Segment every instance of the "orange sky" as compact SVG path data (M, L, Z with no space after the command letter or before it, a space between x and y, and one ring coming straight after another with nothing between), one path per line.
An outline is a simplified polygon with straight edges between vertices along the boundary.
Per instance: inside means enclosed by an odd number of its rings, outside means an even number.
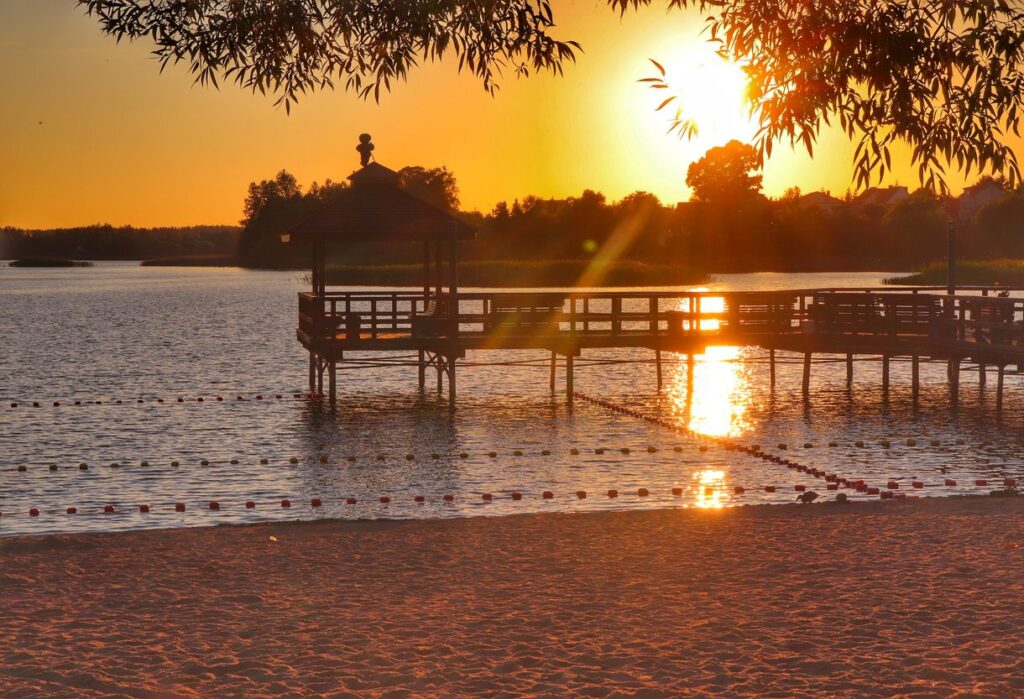
M568 196L590 187L617 199L635 190L650 190L667 203L689 198L684 182L688 163L730 136L729 128L709 129L693 144L666 135L666 115L653 113L659 96L635 81L652 73L647 57L658 58L676 78L691 76L709 59L700 35L700 13L666 11L663 5L619 17L600 0L554 2L561 37L581 40L586 53L560 77L507 78L496 98L487 95L472 76L458 74L449 62L420 69L378 105L340 92L307 97L289 116L267 99L227 84L218 91L196 86L183 66L160 75L145 43L118 46L69 0L4 0L0 5L0 195L0 225L39 228L104 222L145 226L238 222L247 184L287 167L305 185L314 180L341 179L357 166L356 137L362 130L373 133L378 161L396 169L407 165L448 166L458 178L464 208L490 209L495 202L529 195ZM852 148L841 134L826 133L813 160L780 148L765 169L765 191L776 196L789 186L844 193L850 186ZM904 166L896 181L914 186L917 178ZM723 99L713 92L699 99ZM951 176L954 189L963 182Z

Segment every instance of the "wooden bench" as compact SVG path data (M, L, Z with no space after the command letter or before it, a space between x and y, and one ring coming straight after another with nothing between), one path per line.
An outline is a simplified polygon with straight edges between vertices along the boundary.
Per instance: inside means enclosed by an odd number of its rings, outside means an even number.
M876 294L837 292L815 294L808 312L809 325L808 330L813 333L836 334L880 334L886 331L883 305L880 296Z
M551 332L557 334L563 314L566 296L559 293L509 293L495 295L491 300L485 314L484 331L488 332L496 329L521 331L527 334L534 335Z
M963 298L961 302L966 313L965 335L964 339L982 344L1012 347L1022 343L1022 326L1015 320L1016 300L1008 298L981 297L976 299Z
M762 293L751 294L733 293L728 296L725 315L726 323L725 330L736 334L787 333L792 331L798 297L791 293L770 295Z
M884 296L882 301L885 319L886 331L891 335L907 335L936 336L942 332L944 311L942 299L938 296L922 294L896 294Z
M445 335L448 329L448 304L446 299L440 299L435 298L430 299L422 313L417 313L412 316L412 336L417 338L432 337L437 337Z

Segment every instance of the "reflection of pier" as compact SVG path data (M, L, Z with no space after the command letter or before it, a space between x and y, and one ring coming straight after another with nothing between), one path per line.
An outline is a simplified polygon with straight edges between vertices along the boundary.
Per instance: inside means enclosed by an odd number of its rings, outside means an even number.
M325 371L332 402L336 396L335 363L354 352L417 352L420 387L424 387L428 368L436 370L439 388L447 377L450 400L456 397L456 363L469 350L548 350L551 354L551 388L558 356L564 357L566 391L573 394L573 360L585 350L603 348L644 348L654 351L660 388L662 351L694 356L713 346L756 346L770 350L771 378L774 382L776 349L800 353L804 356L803 389L808 391L813 354L846 355L847 382L852 382L856 355L882 357L882 389L888 389L890 360L910 358L913 396L919 393L919 365L922 358L948 361L951 391L956 395L961 362L968 360L998 372L997 404L1001 404L1004 372L1024 366L1024 299L995 296L997 289L965 288L950 296L935 288L905 289L825 289L761 292L608 292L474 293L425 291L300 293L298 338L311 354L310 387L322 390Z

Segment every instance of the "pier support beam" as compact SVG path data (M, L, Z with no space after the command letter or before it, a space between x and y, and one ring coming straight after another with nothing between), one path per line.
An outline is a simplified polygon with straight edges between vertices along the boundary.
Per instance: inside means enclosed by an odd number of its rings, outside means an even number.
M312 351L309 354L308 383L308 388L311 393L316 390L317 370L317 360L316 356Z
M918 402L920 389L920 359L919 355L915 354L912 357L912 400L915 404Z
M574 392L574 350L570 350L566 355L566 391L567 399L572 403Z
M454 408L457 395L456 384L456 357L450 354L447 358L448 390L450 408Z
M655 350L656 375L657 379L657 390L660 392L663 386L663 377L661 355L661 350Z
M556 352L552 351L550 358L549 385L551 393L554 393L556 386L556 379L557 357Z
M853 353L847 353L846 358L846 385L848 390L852 389L854 373Z
M804 353L802 390L806 397L809 393L810 385L811 365L812 355L809 351Z
M776 384L776 350L773 348L769 350L770 387L774 388Z
M1002 411L1003 403L1005 369L1005 365L1002 364L998 365L997 381L996 404L997 411Z
M951 403L954 408L958 407L960 372L960 358L950 359L948 366L949 374Z
M418 385L421 392L425 389L426 371L428 365L426 361L425 350L418 350Z
M688 395L692 395L693 390L695 367L695 362L694 355L691 353L687 355L687 391Z
M979 386L984 387L987 385L987 366L983 363L979 363Z
M332 411L336 409L337 401L336 363L336 361L332 358L328 363L329 402Z
M887 354L883 354L882 359L882 387L883 393L888 394L890 385L890 356Z

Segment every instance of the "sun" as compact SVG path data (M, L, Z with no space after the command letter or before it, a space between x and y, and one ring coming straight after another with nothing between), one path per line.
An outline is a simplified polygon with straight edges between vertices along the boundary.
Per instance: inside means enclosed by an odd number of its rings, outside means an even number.
M710 43L703 42L676 51L672 54L654 59L664 67L666 83L670 86L665 97L673 96L677 99L662 111L670 118L677 109L680 118L695 123L696 131L692 138L693 145L702 152L712 147L722 145L734 139L749 143L754 138L757 128L746 99L748 80L741 66L726 60L717 54Z

